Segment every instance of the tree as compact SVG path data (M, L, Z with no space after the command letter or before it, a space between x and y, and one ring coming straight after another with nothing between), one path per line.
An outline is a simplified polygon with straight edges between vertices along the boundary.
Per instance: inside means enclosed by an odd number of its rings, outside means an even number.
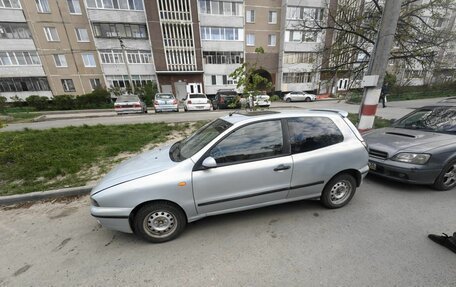
M241 66L234 70L229 76L237 81L237 88L243 91L244 94L248 94L254 97L258 95L262 92L269 92L272 87L272 82L260 72L264 69L258 65L258 56L256 61L252 63L248 63L244 62ZM261 46L255 49L255 53L258 55L260 54L264 54L264 50Z
M326 46L320 51L323 55L321 69L327 80L342 74L353 79L360 79L367 67L380 25L383 9L382 0L340 0L333 1L329 8L327 21L322 21L308 17L300 22L299 26L302 30L317 32L325 31L326 35ZM395 35L394 46L389 59L393 63L400 65L402 69L417 69L417 66L425 70L432 70L442 59L438 56L440 50L445 48L450 43L456 41L455 33L450 29L454 22L448 21L456 11L456 5L454 0L403 0L400 17Z

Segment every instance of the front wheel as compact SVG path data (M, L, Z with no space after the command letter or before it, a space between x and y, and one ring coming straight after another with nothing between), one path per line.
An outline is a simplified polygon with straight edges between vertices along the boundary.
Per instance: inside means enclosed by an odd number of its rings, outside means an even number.
M306 97L305 100L305 102L310 102L311 100L311 98L310 97Z
M159 243L169 241L177 237L185 228L187 222L184 214L179 208L172 204L167 202L154 202L156 203L149 204L141 208L136 215L134 220L135 230L137 234L145 240L154 243Z
M292 102L291 101L291 98L287 98L285 101L288 103Z
M320 199L322 204L326 207L332 209L339 208L344 206L350 202L355 193L356 189L356 181L353 176L349 174L344 173L334 177L328 182L323 191Z
M435 181L433 187L438 190L443 191L449 190L455 187L456 185L456 160L452 160L444 167L439 175Z

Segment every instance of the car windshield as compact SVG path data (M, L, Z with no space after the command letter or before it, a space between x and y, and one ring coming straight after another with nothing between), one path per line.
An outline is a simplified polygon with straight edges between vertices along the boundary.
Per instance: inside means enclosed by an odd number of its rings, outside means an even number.
M131 95L129 96L121 96L118 98L117 98L116 102L139 102L139 98L137 96L133 96Z
M190 98L205 98L207 97L203 94L192 94L191 93Z
M393 124L393 127L400 128L420 130L445 133L449 133L456 134L456 107L427 107L418 110L404 117Z
M201 128L191 136L184 140L177 142L171 147L170 152L170 159L177 162L182 161L192 156L200 150L216 137L232 126L232 124L228 122L221 119L216 120L211 122Z
M171 94L158 94L160 95L156 95L155 98L158 99L165 100L174 99L174 96Z

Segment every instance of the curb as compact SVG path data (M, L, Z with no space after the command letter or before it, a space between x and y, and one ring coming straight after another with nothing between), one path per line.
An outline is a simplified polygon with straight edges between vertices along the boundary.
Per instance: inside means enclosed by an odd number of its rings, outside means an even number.
M59 197L74 196L84 195L89 194L93 186L83 186L81 187L76 187L60 189L47 191L38 192L34 192L30 193L17 195L5 196L0 197L0 205L11 205L24 202L45 200Z

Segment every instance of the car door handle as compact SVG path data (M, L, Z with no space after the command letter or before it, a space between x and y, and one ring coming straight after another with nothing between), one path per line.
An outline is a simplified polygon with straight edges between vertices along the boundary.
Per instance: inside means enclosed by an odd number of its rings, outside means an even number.
M281 164L272 170L277 171L287 170L291 168L291 166L287 165L285 165Z

